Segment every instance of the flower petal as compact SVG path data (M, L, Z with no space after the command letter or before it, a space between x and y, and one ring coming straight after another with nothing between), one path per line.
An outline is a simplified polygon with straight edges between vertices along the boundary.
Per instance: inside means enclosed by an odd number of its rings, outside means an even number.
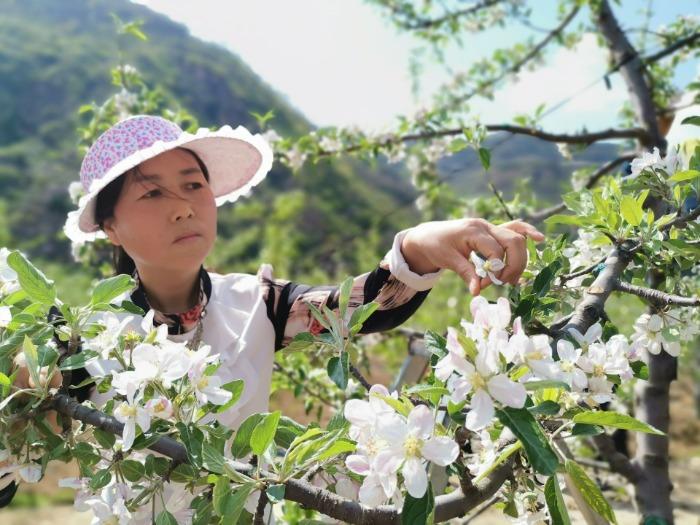
M402 469L402 474L404 478L404 483L410 495L415 498L420 498L424 496L428 485L428 478L424 467L418 458L413 457L406 460Z
M489 394L481 388L472 396L471 403L471 409L467 415L465 425L469 430L480 430L489 424L493 418L495 412L493 402Z
M487 384L489 393L495 399L508 406L515 408L523 408L527 395L526 389L522 384L512 381L504 374L500 374L489 379Z
M421 453L423 457L436 464L442 466L446 466L455 461L459 453L459 448L456 442L451 438L444 436L433 437L424 443L421 449Z
M408 417L408 432L411 434L423 439L427 439L432 434L434 426L434 421L433 416L429 408L424 405L418 405L411 410Z

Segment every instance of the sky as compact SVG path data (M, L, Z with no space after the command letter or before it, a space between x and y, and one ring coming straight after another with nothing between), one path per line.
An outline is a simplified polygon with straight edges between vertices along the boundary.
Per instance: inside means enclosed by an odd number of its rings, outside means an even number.
M236 53L262 78L317 126L358 126L369 131L388 130L395 124L397 115L411 115L422 108L430 106L432 95L450 77L444 68L429 60L422 75L419 93L413 93L409 68L411 53L422 44L411 35L396 30L379 9L360 0L203 0L134 0L187 26L191 34L203 40L216 43ZM531 113L543 102L547 108L574 95L572 100L545 117L542 126L554 132L574 132L584 127L591 130L615 126L617 109L628 96L620 75L610 76L611 88L607 89L601 78L608 66L607 52L599 47L593 34L586 34L575 50L558 49L548 54L544 65L533 72L526 72L499 88L493 101L478 101L470 106L470 111L484 123L493 124L511 122L513 115ZM535 33L523 24L517 22L505 29L496 29L470 37L465 46L447 49L448 61L454 69L466 70L476 58L486 56L495 49L513 44L531 36L541 40L543 33ZM644 22L643 8L652 5L651 28L668 23L680 15L700 14L697 0L622 0L623 6L614 8L624 28L641 27ZM551 28L557 25L554 0L538 0L532 22L540 27ZM676 77L677 85L685 85L700 74L699 60L695 59L681 66Z

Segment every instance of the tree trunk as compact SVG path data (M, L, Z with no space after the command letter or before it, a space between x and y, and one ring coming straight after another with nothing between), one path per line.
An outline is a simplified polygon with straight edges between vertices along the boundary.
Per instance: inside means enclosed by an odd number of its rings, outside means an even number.
M644 76L644 66L636 50L620 27L607 0L601 0L594 12L594 21L604 38L611 53L613 64L619 65L619 71L625 82L638 123L647 133L647 137L640 140L644 148L658 147L664 153L667 144L659 128L651 90ZM635 484L635 497L639 510L642 515L640 522L651 516L658 516L673 525L671 497L672 485L669 472L669 441L667 436L659 436L636 432L637 449L634 460L642 474ZM669 403L670 382L676 379L677 360L663 351L659 356L647 355L646 360L649 370L649 381L638 381L635 387L635 417L663 431L668 432L670 418ZM652 275L652 289L664 281L662 275ZM647 202L656 214L663 213L659 202Z

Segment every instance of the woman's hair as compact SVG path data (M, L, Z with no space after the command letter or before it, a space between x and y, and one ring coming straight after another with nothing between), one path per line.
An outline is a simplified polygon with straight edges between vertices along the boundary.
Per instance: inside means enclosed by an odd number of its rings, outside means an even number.
M104 230L104 220L114 217L114 210L124 185L127 175L131 174L139 180L143 180L143 176L140 171L138 166L136 166L114 180L98 193L96 202L95 221ZM124 274L132 275L136 268L134 261L123 248L122 246L113 246L113 264L115 275ZM209 182L209 175L207 167L198 155L193 151L186 148L177 148L191 154L195 159L207 182Z

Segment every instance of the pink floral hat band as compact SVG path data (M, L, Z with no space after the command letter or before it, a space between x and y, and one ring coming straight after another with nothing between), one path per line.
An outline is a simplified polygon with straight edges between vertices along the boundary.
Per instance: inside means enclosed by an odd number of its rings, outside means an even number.
M253 187L263 180L272 167L273 153L267 141L259 134L252 135L243 125L233 129L228 125L214 131L202 127L195 133L185 132L174 123L158 116L138 115L122 120L103 133L92 145L83 160L80 172L80 180L85 193L80 199L78 209L69 213L64 229L67 236L74 242L84 242L106 237L95 221L95 206L97 194L111 182L137 165L162 153L180 147L186 147L198 154L208 169L211 187L218 205L233 201L248 194Z

